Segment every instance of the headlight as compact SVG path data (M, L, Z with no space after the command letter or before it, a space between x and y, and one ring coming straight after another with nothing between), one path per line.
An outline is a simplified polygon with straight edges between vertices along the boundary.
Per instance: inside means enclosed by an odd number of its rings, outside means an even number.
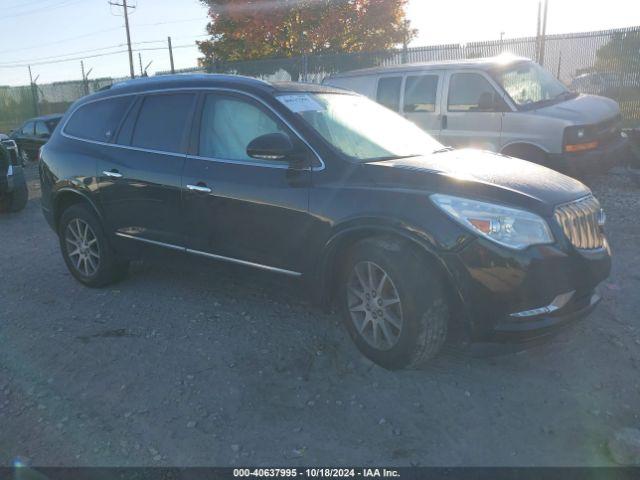
M596 149L599 145L596 135L595 130L593 126L583 126L581 127L575 126L573 127L567 127L564 132L564 148L566 152L577 152Z
M546 221L537 215L530 212L495 204L441 194L433 194L431 198L437 206L454 219L474 232L499 244L516 249L523 249L532 245L553 243L554 239Z

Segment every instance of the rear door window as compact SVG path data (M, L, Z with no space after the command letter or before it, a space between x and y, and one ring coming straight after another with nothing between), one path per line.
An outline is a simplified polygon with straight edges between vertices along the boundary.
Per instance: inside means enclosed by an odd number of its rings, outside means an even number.
M386 77L379 79L376 100L377 98L377 102L394 111L399 111L400 100L402 80L402 77Z
M188 93L153 95L144 98L134 130L131 146L163 152L177 153L181 152L186 130L190 121L196 94Z
M110 142L129 106L132 100L130 96L121 97L98 101L82 106L76 111L69 120L64 129L65 133L72 136L83 139L104 142Z
M404 113L435 112L436 99L439 75L421 75L419 76L407 76L405 84L404 109Z

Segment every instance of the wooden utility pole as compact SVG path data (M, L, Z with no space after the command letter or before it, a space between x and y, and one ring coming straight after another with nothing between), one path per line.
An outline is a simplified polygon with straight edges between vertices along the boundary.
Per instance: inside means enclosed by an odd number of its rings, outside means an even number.
M142 61L142 57L140 52L138 53L139 59L140 76L142 77L144 74L143 66Z
M172 44L172 40L170 36L168 38L168 45L170 61L171 73L174 74L175 72L174 60L173 53Z
M129 23L128 14L128 10L131 8L136 8L127 5L127 0L122 0L122 3L112 2L108 2L113 6L117 6L123 8L127 41L130 69L130 74L131 78L135 78L134 66L131 39Z

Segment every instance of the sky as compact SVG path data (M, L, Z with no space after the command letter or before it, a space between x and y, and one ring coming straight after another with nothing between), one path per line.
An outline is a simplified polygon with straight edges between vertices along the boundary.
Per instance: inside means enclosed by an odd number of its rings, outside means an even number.
M32 65L32 72L38 83L81 79L81 58L91 78L128 76L129 67L122 7L109 6L109 0L0 0L0 17L3 21L0 30L0 85L21 85L29 83L28 63ZM408 0L407 17L419 32L411 46L417 46L499 39L502 31L505 38L535 35L538 0ZM194 41L206 38L207 8L198 0L127 0L137 7L129 16L137 75L140 70L138 52L142 57L143 67L150 63L148 74L170 69L169 55L166 48L168 35L173 38L175 67L179 69L196 66L199 53ZM587 31L640 25L640 0L549 0L548 34Z

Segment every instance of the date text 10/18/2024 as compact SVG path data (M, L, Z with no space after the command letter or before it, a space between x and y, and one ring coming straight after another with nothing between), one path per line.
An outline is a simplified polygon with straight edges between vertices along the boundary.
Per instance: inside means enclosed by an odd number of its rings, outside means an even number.
M309 468L301 470L294 468L263 468L257 469L239 468L233 470L233 476L237 478L247 477L270 478L276 477L289 478L303 477L312 478L354 478L358 477L367 478L396 478L401 476L397 470L382 468L343 469L323 468Z

